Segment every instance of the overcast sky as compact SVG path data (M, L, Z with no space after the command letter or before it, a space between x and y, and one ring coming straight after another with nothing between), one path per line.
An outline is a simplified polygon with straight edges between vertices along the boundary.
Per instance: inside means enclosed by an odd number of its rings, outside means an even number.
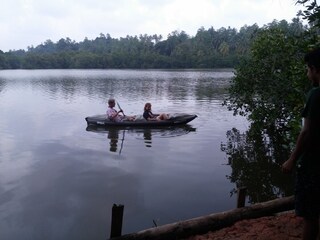
M271 22L275 19L280 20L284 19L290 22L302 6L295 4L296 0L0 0L0 7L1 11L0 18L0 50L6 52L10 50L27 49L28 46L37 46L49 39L55 42L62 38L69 38L78 42L82 41L86 38L94 39L100 35L109 33L113 38L117 38L145 34L151 35L160 33L165 39L173 30L184 31L190 36L194 36L199 28L203 27L207 29L211 27L217 29L230 26L239 30L242 26L257 23L260 27Z

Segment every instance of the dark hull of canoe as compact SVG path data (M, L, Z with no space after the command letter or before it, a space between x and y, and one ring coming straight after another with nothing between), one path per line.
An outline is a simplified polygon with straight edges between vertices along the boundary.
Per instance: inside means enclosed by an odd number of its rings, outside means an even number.
M143 119L132 121L113 122L107 119L105 114L101 115L98 115L86 117L85 119L89 127L91 125L97 126L114 127L118 126L123 127L155 127L168 126L183 125L188 123L193 120L197 117L197 115L187 114L174 114L171 118L167 120L157 121L147 121Z

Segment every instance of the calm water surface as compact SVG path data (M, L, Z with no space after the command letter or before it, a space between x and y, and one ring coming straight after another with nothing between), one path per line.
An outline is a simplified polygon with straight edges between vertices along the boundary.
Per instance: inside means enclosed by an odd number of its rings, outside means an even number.
M95 70L17 70L0 72L0 239L107 239L110 234L111 209L114 203L124 205L123 233L128 233L159 225L217 212L233 209L236 205L236 196L229 194L236 186L226 177L232 172L225 153L221 151L221 143L226 141L226 132L234 127L240 130L247 130L247 120L235 116L221 105L227 93L228 82L233 75L232 70L192 71ZM199 116L186 127L154 129L88 129L84 117L105 112L107 99L111 96L115 97L127 115L141 113L145 102L152 102L154 112L179 112L194 113Z

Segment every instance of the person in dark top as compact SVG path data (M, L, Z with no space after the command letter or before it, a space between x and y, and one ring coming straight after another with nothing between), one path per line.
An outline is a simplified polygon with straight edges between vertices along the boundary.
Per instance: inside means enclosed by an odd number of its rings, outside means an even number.
M283 163L282 168L283 172L289 173L296 167L295 201L295 207L296 215L303 217L304 224L303 229L303 239L308 240L318 239L319 231L320 203L320 86L320 47L310 52L305 55L305 61L307 65L308 72L307 73L308 79L312 82L313 87L308 94L306 104L302 114L304 122L303 126L296 143L296 147L287 161Z
M144 111L143 116L147 121L158 121L165 120L169 119L169 115L164 113L158 114L153 114L151 110L151 105L152 107L151 103L146 103L144 107Z

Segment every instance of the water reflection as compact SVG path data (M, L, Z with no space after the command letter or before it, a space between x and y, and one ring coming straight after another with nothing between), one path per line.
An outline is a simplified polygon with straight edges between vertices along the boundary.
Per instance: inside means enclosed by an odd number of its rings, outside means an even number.
M0 93L3 91L6 85L6 81L5 81L1 79L0 80Z
M227 132L227 142L222 144L221 145L221 150L225 152L228 158L228 165L230 165L232 169L231 175L226 177L233 183L236 183L237 188L243 186L247 187L248 199L250 203L254 203L266 201L282 196L288 196L293 194L292 185L292 176L285 175L281 171L281 165L288 157L290 153L288 148L281 135L276 133L272 136L268 136L265 134L261 134L261 131L256 131L252 125L247 132L242 133L235 128ZM231 194L237 193L235 188L231 190Z
M108 139L110 139L110 151L113 152L117 152L117 148L119 136L119 130L117 129L113 129L109 131L108 132Z
M93 126L91 125L87 126L86 131L94 132L102 134L107 134L107 139L109 140L110 152L119 152L120 155L124 147L126 132L129 134L134 134L138 140L143 140L146 148L152 147L152 138L156 136L157 137L168 137L168 138L180 136L185 135L191 132L195 132L197 128L191 127L193 126L187 124L182 126L160 127L151 127L153 128L147 127L130 128L124 127L115 127Z
M147 147L151 147L152 145L152 136L151 129L144 129L143 135L146 148Z
M219 96L226 93L226 88L229 84L230 79L233 75L233 72L229 70L219 72L207 71L190 71L186 72L176 71L153 71L121 70L101 70L83 71L79 70L75 71L71 70L41 70L25 71L21 71L2 73L3 79L14 85L25 85L30 84L32 88L39 89L49 95L53 99L65 99L69 101L75 99L79 96L85 96L92 98L104 99L108 96L120 96L125 95L130 99L136 99L140 96L144 96L145 99L151 99L155 96L162 96L167 99L181 101L186 100L195 95L199 99L207 98L208 99L219 99Z
M124 204L126 209L123 233L141 230L153 226L152 219L156 219L160 225L201 215L228 210L234 207L236 201L229 197L229 191L233 186L225 176L230 173L230 166L223 166L224 154L219 151L221 141L225 141L225 131L233 127L241 127L247 124L235 117L222 106L224 88L233 74L226 71L177 71L113 70L19 70L15 71L0 71L0 108L2 113L0 123L0 239L40 239L107 239L110 223L111 207L114 203ZM104 113L106 109L106 99L113 95L121 104L126 114L142 114L145 100L156 103L155 111L196 113L199 117L190 124L198 129L188 126L154 129L90 129L86 132L85 116Z

